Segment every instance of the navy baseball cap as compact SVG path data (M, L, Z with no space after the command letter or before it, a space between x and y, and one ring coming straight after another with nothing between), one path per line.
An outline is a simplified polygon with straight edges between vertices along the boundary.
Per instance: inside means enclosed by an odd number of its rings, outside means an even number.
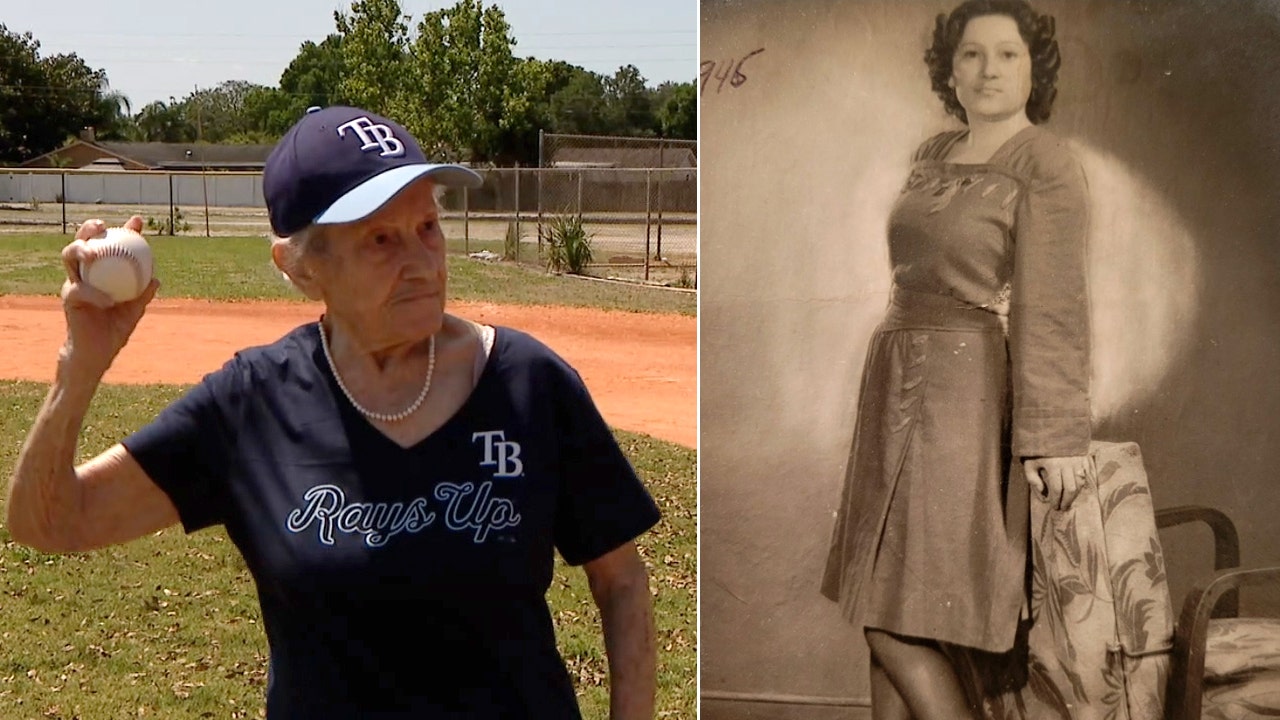
M444 186L481 187L483 180L476 172L458 165L429 163L415 139L402 126L384 117L354 107L334 106L321 109L314 107L288 131L271 152L264 167L263 185L272 231L283 238L294 234L312 224L333 224L357 221L375 212L416 179L427 177Z

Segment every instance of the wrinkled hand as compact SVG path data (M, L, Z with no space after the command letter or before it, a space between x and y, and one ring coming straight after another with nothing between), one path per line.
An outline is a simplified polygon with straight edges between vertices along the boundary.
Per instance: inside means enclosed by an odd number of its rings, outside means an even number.
M1090 480L1096 481L1096 468L1092 455L1078 456L1028 458L1023 460L1024 473L1027 481L1038 498L1049 503L1052 508L1063 511L1070 509L1078 494Z
M107 226L102 220L86 221L79 229L73 241L63 248L61 255L67 277L61 292L68 330L67 341L61 353L62 360L87 373L103 374L130 337L160 285L155 278L139 297L131 301L116 303L106 294L82 281L80 274L81 263L93 259L96 252L85 241L106 236ZM140 233L144 223L140 216L133 216L123 226Z

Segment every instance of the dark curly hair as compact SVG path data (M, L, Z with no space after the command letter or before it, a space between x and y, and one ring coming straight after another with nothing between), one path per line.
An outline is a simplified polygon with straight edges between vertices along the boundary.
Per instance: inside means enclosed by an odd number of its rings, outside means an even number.
M1008 16L1016 22L1021 36L1028 46L1032 63L1031 73L1032 87L1026 108L1028 119L1037 125L1048 119L1057 92L1056 83L1061 60L1055 34L1055 22L1051 15L1038 13L1024 0L967 0L948 14L937 15L932 45L925 54L933 89L943 102L947 111L967 124L967 115L954 90L948 84L953 72L953 57L969 20L975 17L995 15Z

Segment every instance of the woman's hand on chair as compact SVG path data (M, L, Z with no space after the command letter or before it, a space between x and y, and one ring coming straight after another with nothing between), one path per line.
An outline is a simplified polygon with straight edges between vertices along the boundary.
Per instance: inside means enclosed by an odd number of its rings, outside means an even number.
M1070 509L1079 493L1091 479L1096 481L1096 468L1091 455L1082 456L1041 457L1023 458L1024 473L1028 483L1037 496L1042 500L1049 503L1052 508L1063 511Z

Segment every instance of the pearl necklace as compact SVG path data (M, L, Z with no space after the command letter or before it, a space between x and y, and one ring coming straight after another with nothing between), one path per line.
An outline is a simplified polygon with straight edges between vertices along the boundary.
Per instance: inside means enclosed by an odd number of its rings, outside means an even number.
M398 422L405 419L417 411L425 399L431 386L435 362L436 339L434 334L429 338L428 366L425 383L420 393L412 404L401 412L392 414L370 411L357 402L343 381L332 357L324 327L322 322L318 324L323 351L339 387L347 399L356 410L366 417L372 419L390 423Z

